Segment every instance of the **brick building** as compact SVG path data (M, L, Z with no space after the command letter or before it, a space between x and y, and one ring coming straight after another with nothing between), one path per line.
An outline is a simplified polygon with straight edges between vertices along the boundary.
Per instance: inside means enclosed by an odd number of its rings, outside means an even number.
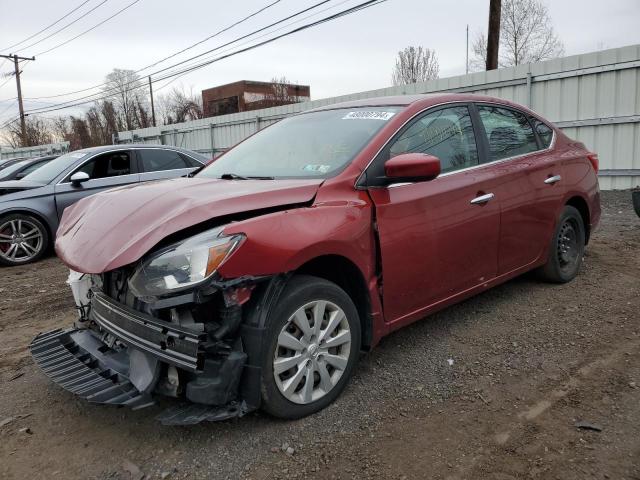
M306 101L310 99L310 86L300 85L242 80L232 83L208 89L202 91L203 106L205 117L248 111Z

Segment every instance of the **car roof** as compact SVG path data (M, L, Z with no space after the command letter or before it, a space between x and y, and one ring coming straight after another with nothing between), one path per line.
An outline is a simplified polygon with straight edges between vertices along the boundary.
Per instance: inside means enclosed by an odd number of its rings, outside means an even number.
M107 152L115 150L134 149L162 149L176 151L192 156L197 154L196 160L203 161L208 160L207 156L197 152L179 147L168 145L151 144L131 143L126 144L108 145L87 148L73 151L67 153L78 153L93 154Z
M155 148L179 151L187 153L197 153L183 148L169 145L150 144L128 143L127 144L107 145L103 146L91 147L79 150L74 151L73 153L83 152L90 153L94 153L107 152L113 150L131 149L134 148L136 149L141 148Z
M411 95L405 95L376 97L360 99L328 105L311 110L312 111L317 111L346 108L397 106L408 107L417 104L422 107L427 107L443 103L467 101L496 103L514 107L528 111L527 108L509 101L493 97L467 93L442 93Z

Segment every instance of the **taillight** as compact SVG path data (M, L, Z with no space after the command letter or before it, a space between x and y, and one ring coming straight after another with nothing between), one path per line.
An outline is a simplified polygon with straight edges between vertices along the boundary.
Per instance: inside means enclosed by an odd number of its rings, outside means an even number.
M599 167L599 163L598 154L594 153L592 153L587 155L587 157L591 163L595 171L595 173L598 173Z

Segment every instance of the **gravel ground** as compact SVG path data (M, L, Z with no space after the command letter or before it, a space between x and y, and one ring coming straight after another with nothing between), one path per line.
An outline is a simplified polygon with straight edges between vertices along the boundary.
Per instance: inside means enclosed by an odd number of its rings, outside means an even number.
M32 266L2 270L0 297L0 479L43 478L122 479L136 478L243 479L313 478L554 479L640 479L640 221L632 211L629 192L603 192L603 221L589 246L582 271L575 281L563 286L539 283L529 276L521 277L388 336L371 354L362 355L355 376L339 400L317 415L287 423L257 412L237 421L174 428L162 426L153 419L160 407L138 411L89 405L56 387L32 364L26 346L36 332L70 324L75 316L63 265L54 257Z

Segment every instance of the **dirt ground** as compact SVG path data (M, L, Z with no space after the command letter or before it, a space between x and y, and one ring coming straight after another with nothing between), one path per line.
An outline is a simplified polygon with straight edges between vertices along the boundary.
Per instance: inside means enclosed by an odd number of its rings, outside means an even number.
M339 400L319 414L294 422L279 421L257 412L235 421L184 427L162 427L154 418L161 410L156 406L139 411L86 404L52 384L32 363L26 347L35 333L71 324L75 315L63 265L55 257L23 268L0 269L0 479L56 479L202 478L211 479L345 478L440 479L640 479L640 220L632 211L629 192L603 192L603 221L589 246L582 271L576 281L562 286L539 283L529 276L521 277L389 336L371 353L362 356L354 378Z

